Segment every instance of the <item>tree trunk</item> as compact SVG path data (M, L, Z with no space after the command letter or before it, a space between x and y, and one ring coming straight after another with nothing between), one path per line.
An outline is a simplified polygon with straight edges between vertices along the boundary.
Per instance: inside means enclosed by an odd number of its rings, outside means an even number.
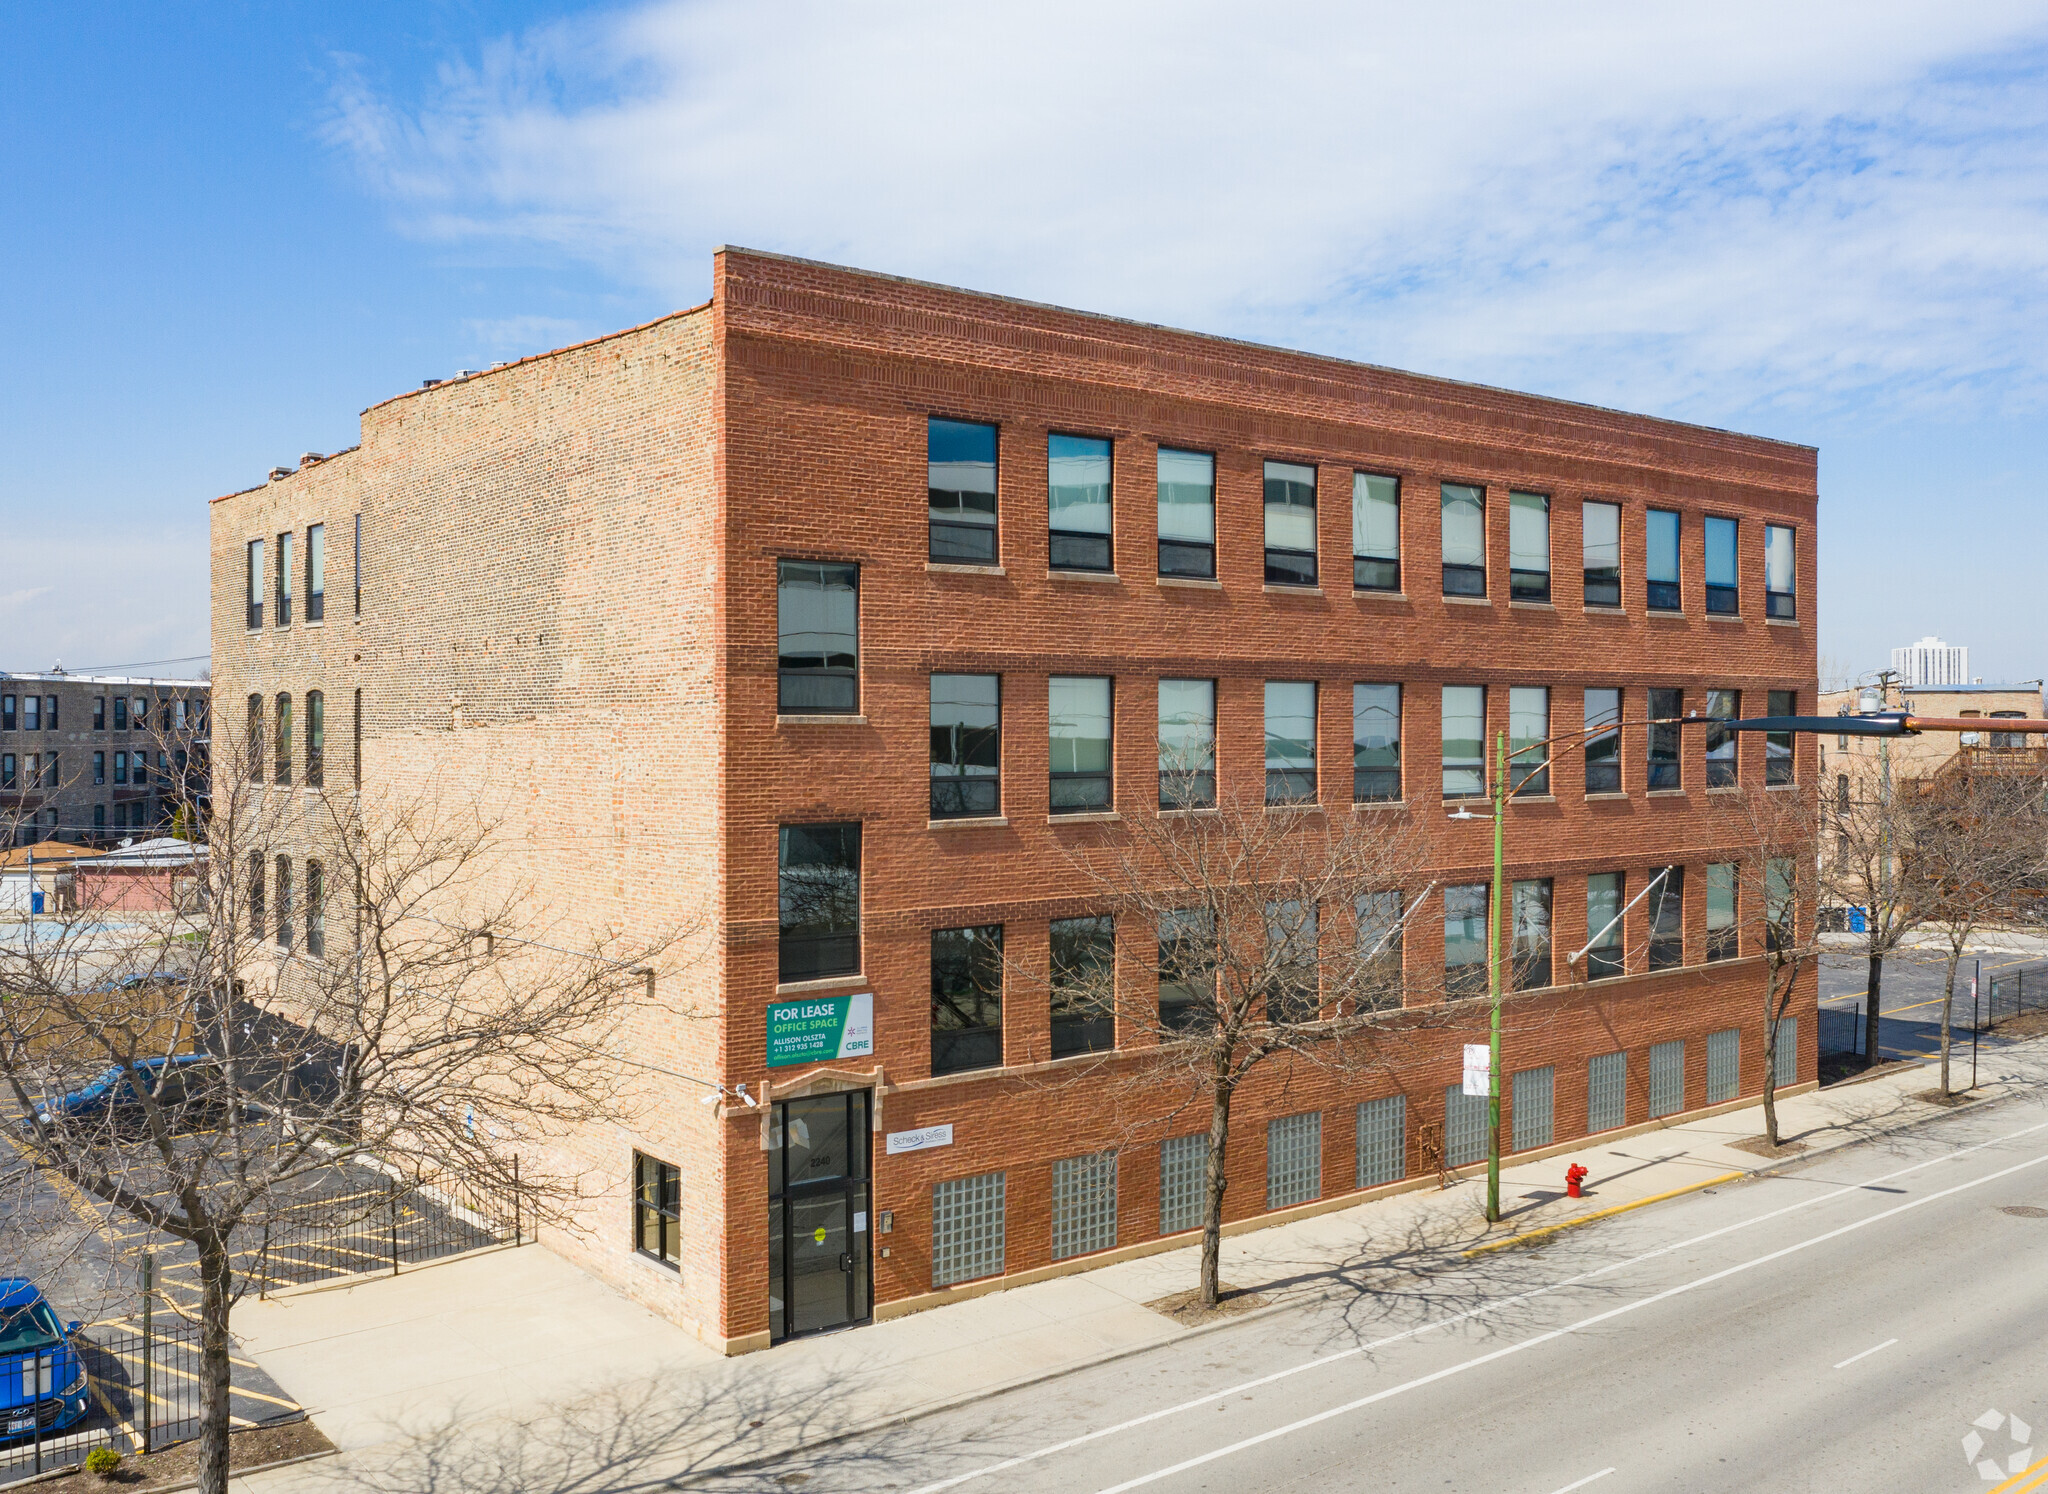
M1200 1302L1205 1308L1214 1308L1220 1299L1220 1245L1224 1195L1227 1186L1225 1167L1229 1116L1234 1087L1223 1074L1217 1074L1212 1094L1212 1110L1205 1178L1204 1227L1200 1273Z
M1767 992L1764 1033L1765 1039L1763 1088L1762 1095L1767 1142L1773 1149L1779 1145L1779 1131L1775 1100L1775 1058L1778 1029L1777 985L1778 973L1767 964Z
M225 1240L216 1231L208 1229L196 1241L202 1283L200 1377L200 1428L198 1442L197 1494L226 1494L228 1483L231 1379L229 1315L232 1298L231 1263Z
M1880 1027L1881 985L1884 957L1882 953L1872 952L1868 959L1865 1029L1865 1051L1863 1067L1867 1069L1881 1061Z
M1961 956L1961 949L1953 945L1947 967L1940 1031L1940 1092L1946 1098L1950 1093L1951 1016L1956 975Z

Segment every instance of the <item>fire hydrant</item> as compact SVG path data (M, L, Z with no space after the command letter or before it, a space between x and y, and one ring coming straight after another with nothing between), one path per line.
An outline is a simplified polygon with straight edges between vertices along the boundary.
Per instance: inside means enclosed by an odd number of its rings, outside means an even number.
M1566 1170L1567 1196L1574 1199L1583 1197L1581 1184L1588 1175L1588 1169L1583 1165L1574 1163Z

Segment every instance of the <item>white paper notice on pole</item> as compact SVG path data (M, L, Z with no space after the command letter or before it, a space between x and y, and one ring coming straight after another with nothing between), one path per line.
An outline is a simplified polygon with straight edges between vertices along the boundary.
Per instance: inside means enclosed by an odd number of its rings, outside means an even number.
M1467 1096L1489 1096L1491 1092L1490 1085L1490 1044L1465 1044L1463 1051L1463 1078L1462 1093Z

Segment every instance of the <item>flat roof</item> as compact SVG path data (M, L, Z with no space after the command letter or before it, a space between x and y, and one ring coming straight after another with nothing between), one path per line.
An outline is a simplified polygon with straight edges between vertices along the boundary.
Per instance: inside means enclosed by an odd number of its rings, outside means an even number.
M76 674L68 672L19 672L0 670L0 683L74 683L104 685L136 685L173 686L210 691L210 681L175 677L135 676L92 674Z

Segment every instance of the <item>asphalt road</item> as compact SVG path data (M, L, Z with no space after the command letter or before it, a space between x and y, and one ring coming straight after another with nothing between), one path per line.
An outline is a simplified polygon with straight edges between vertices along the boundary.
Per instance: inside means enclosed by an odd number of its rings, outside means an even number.
M1932 950L1903 950L1888 958L1884 966L1881 1019L1881 1046L1884 1059L1921 1058L1937 1054L1946 970L1945 956ZM1860 1049L1861 1014L1867 989L1867 963L1862 957L1830 952L1823 957L1820 982L1822 1052ZM2030 1006L2034 972L2042 969L2041 956L1992 948L1972 948L1959 969L1952 1021L1956 1041L1966 1053L1971 1010L1968 982L1981 963L1983 992L1988 999L1991 979L2026 968ZM2048 1004L2048 971L2040 982L2044 1006ZM1985 1043L1998 1043L1995 1033L1985 1032Z
M1370 1274L1327 1301L1262 1316L1144 1354L702 1486L725 1491L1133 1491L1457 1490L1517 1494L1875 1489L1939 1492L2001 1488L1964 1455L1973 1429L2002 1475L2048 1453L2048 1163L2048 1096L2038 1086L2019 1097L1931 1117L1765 1176L1632 1213L1564 1236L1541 1250L1491 1255L1444 1272ZM2041 1080L2048 1070L2037 1044L2005 1048L1998 1067ZM2027 1435L2009 1440L2015 1414Z

